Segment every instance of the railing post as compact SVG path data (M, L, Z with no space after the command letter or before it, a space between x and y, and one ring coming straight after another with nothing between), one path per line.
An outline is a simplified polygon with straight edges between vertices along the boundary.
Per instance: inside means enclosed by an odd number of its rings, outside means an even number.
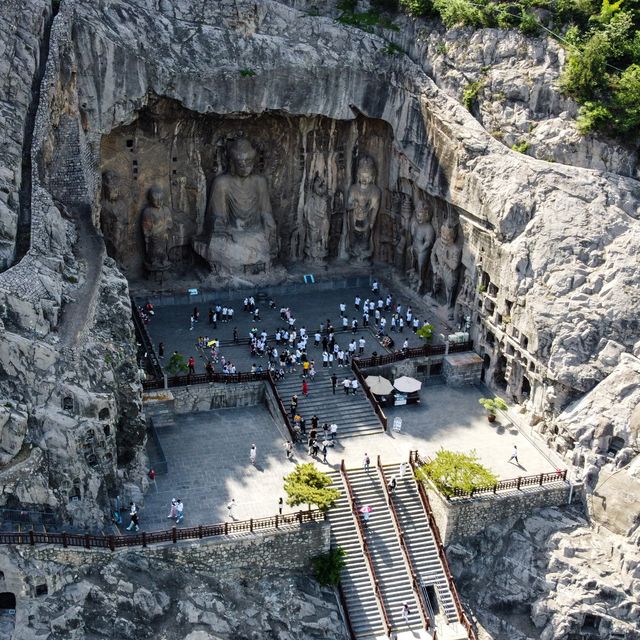
M228 535L228 522L225 521L224 526L224 534L227 535Z
M172 530L172 541L175 545L177 542L177 530L175 526L173 526L171 532Z
M198 538L201 539L203 538L203 526L201 525L199 525L198 530Z
M142 534L142 544L143 548L145 548L147 547L147 543L146 532L143 531Z
M115 550L115 542L114 537L113 535L109 535L108 538L108 544L109 548L113 553Z
M68 546L68 537L66 532L63 532L62 537L63 544L63 548L67 548Z
M539 483L541 487L543 485L544 473L541 473L540 476Z
M565 469L562 474L562 477L563 481L566 481L567 473L567 469Z
M521 481L521 477L518 477L517 480L517 490L520 490Z
M31 546L35 546L35 534L33 528L29 531L29 541Z
M253 524L253 518L250 518L250 532L253 532L254 529Z
M279 516L280 515L276 514L275 519L275 528L277 529L279 526Z
M90 536L87 532L87 534L85 534L85 545L86 549L90 549L91 548L90 541Z
M302 523L302 521L303 511L299 511L298 514L298 521L301 525Z

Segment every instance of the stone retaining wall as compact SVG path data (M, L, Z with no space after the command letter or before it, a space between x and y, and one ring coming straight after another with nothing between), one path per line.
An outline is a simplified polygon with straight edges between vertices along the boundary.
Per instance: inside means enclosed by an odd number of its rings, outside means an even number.
M448 501L433 489L429 487L427 489L431 506L433 511L445 546L460 539L477 534L488 526L509 518L522 515L536 508L569 504L570 484L566 482L559 482L541 487L528 487L523 489ZM574 488L573 497L581 493Z
M251 579L259 579L275 570L310 570L310 559L329 550L330 542L330 525L326 522L302 524L289 529L255 533L240 537L221 537L175 544L167 543L145 548L118 549L114 553L106 550L66 549L52 545L26 546L16 547L22 557L30 559L24 576L17 574L8 560L4 563L0 558L0 569L6 572L4 590L20 596L35 596L35 586L46 582L49 592L57 591L71 573L73 568L91 563L97 572L119 555L129 564L155 558L165 560L169 559L171 564L222 576L246 569L250 570ZM43 575L37 567L46 562L56 563L61 570L59 575Z
M174 412L178 414L202 411L207 411L212 409L251 406L264 402L265 396L265 385L263 381L243 383L232 383L228 384L216 383L201 384L182 387L172 387L171 392L174 399Z

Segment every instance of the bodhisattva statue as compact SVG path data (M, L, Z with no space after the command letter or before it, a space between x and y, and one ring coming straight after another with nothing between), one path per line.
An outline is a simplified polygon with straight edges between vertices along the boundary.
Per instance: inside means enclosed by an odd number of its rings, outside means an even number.
M149 272L163 271L170 268L169 252L172 236L173 223L171 209L164 204L164 193L161 187L154 185L148 190L148 203L142 213L142 228L145 246L145 266Z
M256 151L246 138L238 138L231 145L229 151L230 171L214 180L207 208L206 216L211 234L209 238L194 240L194 250L208 261L217 272L241 272L248 266L268 269L278 254L278 239L275 222L273 218L266 179L262 176L253 174Z
M103 173L103 197L101 203L100 225L109 255L120 262L126 255L127 249L129 221L129 213L127 205L121 197L119 176L114 172L110 170Z
M404 193L397 194L400 198L399 211L399 215L396 219L394 233L395 248L394 246L395 257L394 262L397 269L402 273L407 272L407 267L411 265L410 251L411 247L411 228L412 206L412 197Z
M305 208L305 234L304 253L306 261L321 263L325 261L328 255L330 226L330 213L326 180L320 174L316 173L312 185L312 190L308 197Z
M455 301L455 295L459 277L459 268L462 257L462 249L456 244L457 232L457 226L448 221L441 226L440 235L435 241L431 255L431 265L433 272L432 297L441 289L444 289L447 307L449 311L449 317L453 318L453 308Z
M346 228L343 232L343 240L346 251L343 252L344 257L350 258L360 261L369 261L374 253L373 236L373 230L380 207L381 201L381 189L375 184L376 174L376 167L372 158L368 156L361 156L358 161L357 176L357 182L349 188L346 207L347 211L346 222Z
M418 294L423 291L426 279L429 263L430 252L435 240L435 231L431 222L431 213L423 203L419 201L416 204L415 214L411 223L412 249L413 266L416 280Z

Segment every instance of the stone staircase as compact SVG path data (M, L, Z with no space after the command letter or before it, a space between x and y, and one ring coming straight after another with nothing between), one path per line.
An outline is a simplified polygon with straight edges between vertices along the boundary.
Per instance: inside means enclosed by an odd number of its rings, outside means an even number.
M436 623L455 624L459 621L453 597L439 556L437 547L415 482L410 471L406 473L403 479L399 478L399 464L382 466L388 482L395 475L397 482L394 498L394 504L407 549L418 578L423 586L423 591L430 601L433 610L436 615Z
M328 511L328 520L331 525L331 547L340 547L346 552L345 563L341 576L341 587L344 594L350 621L357 640L384 636L384 625L375 596L374 587L358 536L347 493L338 471L328 472L334 482L334 486L340 490L341 496L335 505Z
M409 469L401 480L399 476L399 464L384 465L381 473L373 463L370 470L354 469L345 471L356 505L356 514L352 511L347 488L340 471L329 472L335 487L341 491L341 497L328 514L332 532L331 545L342 547L346 552L346 564L341 577L341 584L350 621L357 640L370 640L387 637L384 618L375 595L373 577L378 581L384 613L391 627L391 637L406 638L431 638L434 630L442 640L458 640L470 637L459 622L454 600L439 556L437 546L412 473ZM359 539L356 518L361 519L359 508L366 505L372 508L367 526L362 527L373 568L373 576L368 565ZM397 519L397 528L387 502L384 484L395 475L397 479L397 487L392 497ZM424 604L430 620L430 630L425 631L417 596ZM411 611L408 624L403 620L402 607L404 602L408 603ZM413 570L421 587L417 595L412 586L411 570ZM409 566L402 551L398 531L402 534L411 566Z
M381 432L383 428L374 410L361 387L359 387L355 397L351 392L348 396L344 393L341 382L347 377L352 379L353 375L350 368L332 368L321 368L313 381L309 381L309 395L305 397L302 393L302 379L299 372L289 374L277 382L277 389L287 412L291 398L294 394L298 396L298 412L305 420L309 431L311 418L314 414L318 416L320 426L325 422L330 424L335 422L338 426L337 438L367 435ZM330 377L333 370L338 375L338 382L335 395L333 394Z

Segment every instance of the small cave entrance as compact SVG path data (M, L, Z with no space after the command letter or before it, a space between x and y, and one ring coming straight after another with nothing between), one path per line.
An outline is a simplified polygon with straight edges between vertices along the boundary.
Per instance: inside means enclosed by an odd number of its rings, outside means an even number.
M522 399L526 400L530 397L531 391L531 386L530 382L526 376L523 376L522 380L521 395Z
M625 441L622 437L614 436L610 440L607 452L607 457L615 457L620 450L625 447Z
M14 593L10 592L2 592L0 595L0 614L8 612L15 614L16 604L16 598Z
M98 418L102 421L108 420L110 417L110 413L109 409L105 407L105 408L101 409L98 415Z
M488 354L484 354L483 359L483 365L480 376L480 380L484 382L488 371L491 365L491 359L489 355Z
M506 391L508 382L506 378L507 360L504 355L500 355L497 361L493 377L493 382L501 389Z

